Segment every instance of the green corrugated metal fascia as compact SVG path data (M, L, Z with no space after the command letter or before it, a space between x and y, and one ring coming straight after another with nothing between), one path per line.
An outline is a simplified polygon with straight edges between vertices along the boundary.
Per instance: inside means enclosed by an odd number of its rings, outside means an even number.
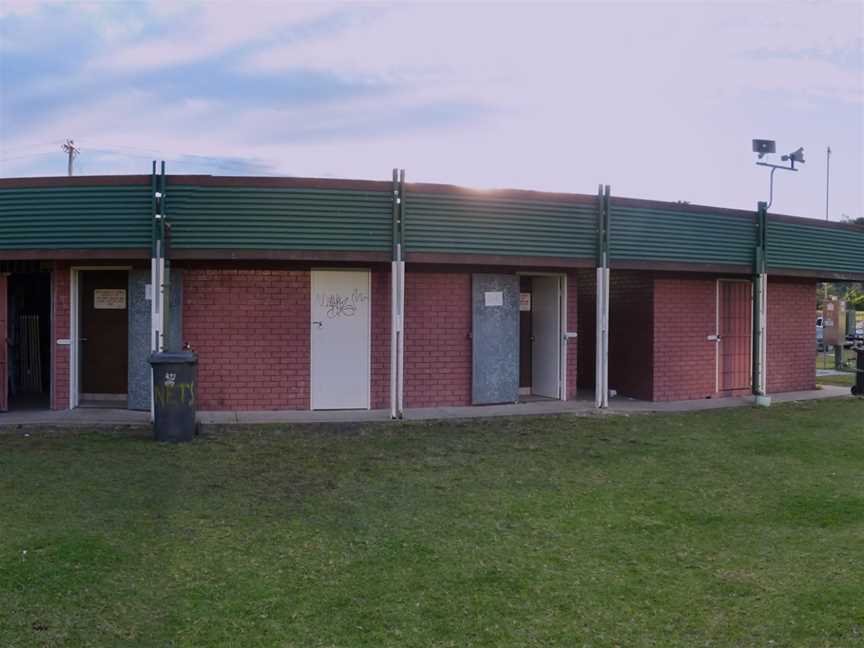
M611 210L610 239L611 260L652 261L752 265L756 240L754 221L745 217L716 213L653 208L616 206L613 199Z
M562 201L527 201L478 196L466 196L441 193L416 193L408 191L404 230L408 252L426 252L594 258L595 250L596 206Z
M0 250L26 249L115 249L148 248L150 244L151 198L149 186L116 186L9 188L0 188Z
M210 187L180 185L168 187L166 211L172 227L171 240L173 248L220 249L324 250L343 251L389 251L391 244L392 212L392 192L331 189Z
M785 268L809 269L864 274L864 230L793 223L786 221L772 220L769 215L768 227L767 260L770 274L770 268Z

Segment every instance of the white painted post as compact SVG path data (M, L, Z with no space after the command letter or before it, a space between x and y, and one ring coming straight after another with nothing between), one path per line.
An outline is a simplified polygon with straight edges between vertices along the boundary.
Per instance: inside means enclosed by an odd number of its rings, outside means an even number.
M757 383L759 395L767 396L767 273L761 273L759 278L761 295L760 306L758 315L759 335L759 356L760 356L758 381Z
M596 269L596 294L595 333L595 407L599 408L603 408L603 387L604 361L603 348L604 350L603 338L605 326L604 325L604 307L605 289L604 282L605 274L604 269L601 267Z
M610 272L608 267L600 267L596 272L597 279L596 318L596 336L595 345L596 349L595 370L595 407L600 408L607 408L609 392L608 377L609 320L609 311L610 295L609 297Z
M404 411L404 344L405 328L404 324L405 318L405 310L404 306L405 296L405 262L401 260L397 262L398 268L398 302L397 325L397 373L398 377L397 386L397 413L399 418L402 418Z
M398 360L397 356L398 352L399 319L398 306L398 286L399 282L398 273L398 262L394 260L391 264L391 324L390 357L390 414L392 419L397 418L397 410L398 406L397 397L398 365Z
M609 318L610 296L610 271L608 267L604 267L604 274L603 326L603 377L602 408L608 408L608 402L609 392L608 373L609 341Z

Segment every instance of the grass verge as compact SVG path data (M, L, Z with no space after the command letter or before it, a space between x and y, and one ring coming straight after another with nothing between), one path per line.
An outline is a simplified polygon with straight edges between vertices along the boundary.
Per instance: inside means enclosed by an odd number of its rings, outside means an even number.
M3 646L569 646L852 646L864 642L864 483L864 401L836 400L676 415L489 419L484 421L318 428L302 427L223 431L182 446L157 445L142 435L85 432L0 435L0 635Z

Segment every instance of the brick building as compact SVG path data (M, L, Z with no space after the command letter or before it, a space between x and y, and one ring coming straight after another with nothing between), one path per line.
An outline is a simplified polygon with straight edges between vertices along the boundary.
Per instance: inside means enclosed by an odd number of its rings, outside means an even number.
M198 407L203 410L391 409L481 404L543 398L572 399L580 389L600 392L603 384L623 395L646 400L697 399L752 392L760 379L766 393L814 388L814 288L819 279L864 279L864 229L836 223L723 209L617 198L522 191L475 191L447 186L390 182L154 175L0 180L0 326L8 340L0 349L0 407L150 407L149 354L154 347L195 350L199 360ZM767 261L762 269L753 261L763 252Z

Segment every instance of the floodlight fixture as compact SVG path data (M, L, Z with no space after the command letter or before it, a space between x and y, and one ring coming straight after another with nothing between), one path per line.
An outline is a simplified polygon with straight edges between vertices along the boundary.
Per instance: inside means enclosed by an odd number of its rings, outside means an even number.
M805 162L803 153L804 153L803 147L800 147L795 151L786 155L781 156L781 161L790 161L793 168L795 162L803 163Z
M793 152L781 156L781 161L785 162L789 162L789 166L774 164L768 162L756 161L757 165L771 168L769 184L769 200L766 207L770 208L773 202L773 185L774 173L777 169L793 171L797 172L798 170L795 166L796 162L804 164L804 148L800 147ZM752 151L758 154L759 161L767 154L776 153L776 143L772 140L762 140L754 139L752 142Z
M753 152L757 153L760 160L767 154L772 154L776 152L776 144L774 140L752 139L752 148Z

